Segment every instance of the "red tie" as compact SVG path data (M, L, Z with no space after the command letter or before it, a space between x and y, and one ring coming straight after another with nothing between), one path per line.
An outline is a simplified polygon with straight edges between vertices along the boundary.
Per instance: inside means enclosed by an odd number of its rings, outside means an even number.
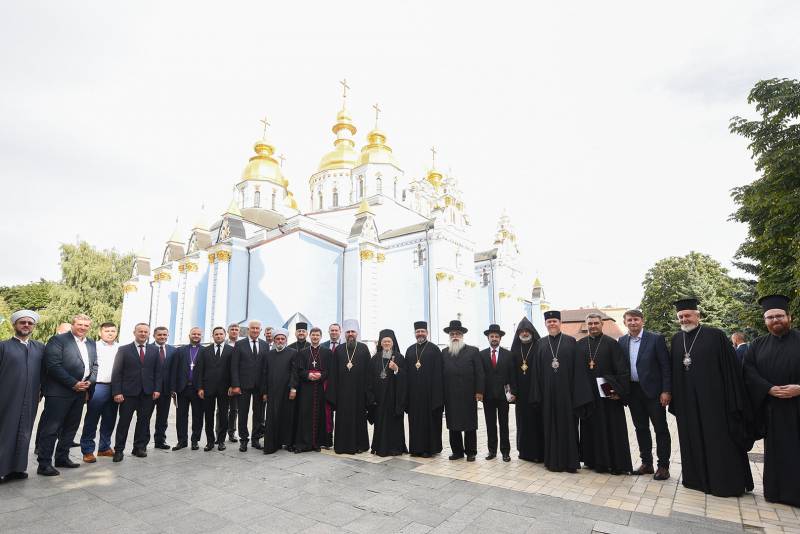
M143 365L144 363L145 357L145 353L143 347L144 346L139 345L139 351L140 361Z
M497 362L496 349L493 348L492 351L491 360L493 369L494 368L496 368Z
M161 344L159 353L160 357L161 363L164 363L165 359L165 352L163 344L162 346Z

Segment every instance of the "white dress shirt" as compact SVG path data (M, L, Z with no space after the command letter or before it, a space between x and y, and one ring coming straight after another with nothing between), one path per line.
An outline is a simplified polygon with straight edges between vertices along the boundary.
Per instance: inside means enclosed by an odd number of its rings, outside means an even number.
M89 361L88 348L86 342L86 338L80 339L73 334L73 338L74 338L79 350L82 359L84 364L84 371L82 379L86 379L90 374L90 365Z
M113 366L119 344L116 342L109 344L101 340L96 343L96 348L98 365L97 380L98 383L110 383L111 381Z

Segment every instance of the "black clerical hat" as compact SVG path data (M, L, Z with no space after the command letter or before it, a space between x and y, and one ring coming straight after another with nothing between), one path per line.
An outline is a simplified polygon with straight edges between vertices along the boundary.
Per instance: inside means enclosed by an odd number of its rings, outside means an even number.
M556 310L549 310L544 312L544 318L545 320L552 319L556 319L561 320L561 312Z
M698 299L693 297L689 297L674 301L673 304L675 307L677 312L688 310L698 310Z
M774 294L761 297L758 301L758 304L761 305L763 311L765 312L771 309L780 309L788 313L790 299L784 295Z
M427 330L428 329L428 325L426 321L418 321L414 322L414 330L423 329Z
M444 328L444 332L448 334L452 331L460 332L463 334L468 332L468 329L462 326L461 320L451 320L448 327Z
M308 324L305 322L297 322L295 328L297 330L307 330L308 328Z
M491 324L488 329L484 331L484 336L488 336L491 333L496 333L500 335L501 337L505 335L505 332L501 330L500 326L496 324Z

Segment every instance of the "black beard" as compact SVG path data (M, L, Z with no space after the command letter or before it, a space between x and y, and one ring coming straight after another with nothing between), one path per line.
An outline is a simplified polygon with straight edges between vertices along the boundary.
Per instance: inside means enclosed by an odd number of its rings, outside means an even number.
M357 342L354 340L348 340L346 343L346 347L351 350L354 350Z

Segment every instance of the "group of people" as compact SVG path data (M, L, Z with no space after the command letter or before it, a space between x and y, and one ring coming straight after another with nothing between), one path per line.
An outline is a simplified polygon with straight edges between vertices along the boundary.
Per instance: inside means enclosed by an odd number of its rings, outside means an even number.
M477 455L478 402L482 403L487 434L488 460L510 461L509 406L514 404L518 458L542 464L551 471L575 472L582 467L605 473L651 475L657 480L668 480L671 447L666 408L677 418L683 486L719 496L738 496L754 488L747 454L756 439L765 438L764 492L767 500L800 506L800 340L800 331L791 328L788 297L773 295L760 299L768 333L747 347L741 364L732 345L721 330L702 324L696 298L675 302L679 330L668 347L663 336L644 329L645 319L640 310L630 310L623 316L628 332L618 340L603 334L603 317L595 312L586 315L587 336L579 340L562 333L559 311L545 311L546 336L541 337L526 317L518 323L510 350L500 346L505 333L497 324L484 331L489 346L482 350L463 342L468 329L455 319L444 330L449 339L443 349L428 340L428 324L422 320L413 324L416 341L402 353L392 329L380 331L374 355L361 341L357 320L331 325L324 343L322 329L297 322L293 344L284 328L262 328L259 321L250 321L242 339L237 324L212 329L212 342L203 347L201 328L191 329L188 344L176 348L166 343L170 332L164 327L151 328L143 322L135 326L133 343L119 346L115 324L102 323L98 342L85 337L92 324L86 315L76 315L68 332L54 336L44 345L30 338L39 316L28 309L11 315L15 336L0 343L0 476L5 481L26 478L28 451L40 395L46 399L36 438L37 474L54 476L61 469L80 466L68 457L86 404L80 445L84 462L95 463L100 455L123 461L130 424L137 415L131 455L144 458L150 439L151 415L155 412L154 446L160 449L198 449L205 425L205 451L225 450L226 437L246 453L249 445L270 455L281 448L298 453L333 447L335 453L428 456L442 453L442 419L449 429L450 460L474 461ZM630 409L642 463L633 470L624 407ZM170 402L175 403L177 443L171 448L165 439ZM654 467L650 425L655 431L657 463ZM367 424L374 425L371 443ZM405 415L410 437L406 444Z

